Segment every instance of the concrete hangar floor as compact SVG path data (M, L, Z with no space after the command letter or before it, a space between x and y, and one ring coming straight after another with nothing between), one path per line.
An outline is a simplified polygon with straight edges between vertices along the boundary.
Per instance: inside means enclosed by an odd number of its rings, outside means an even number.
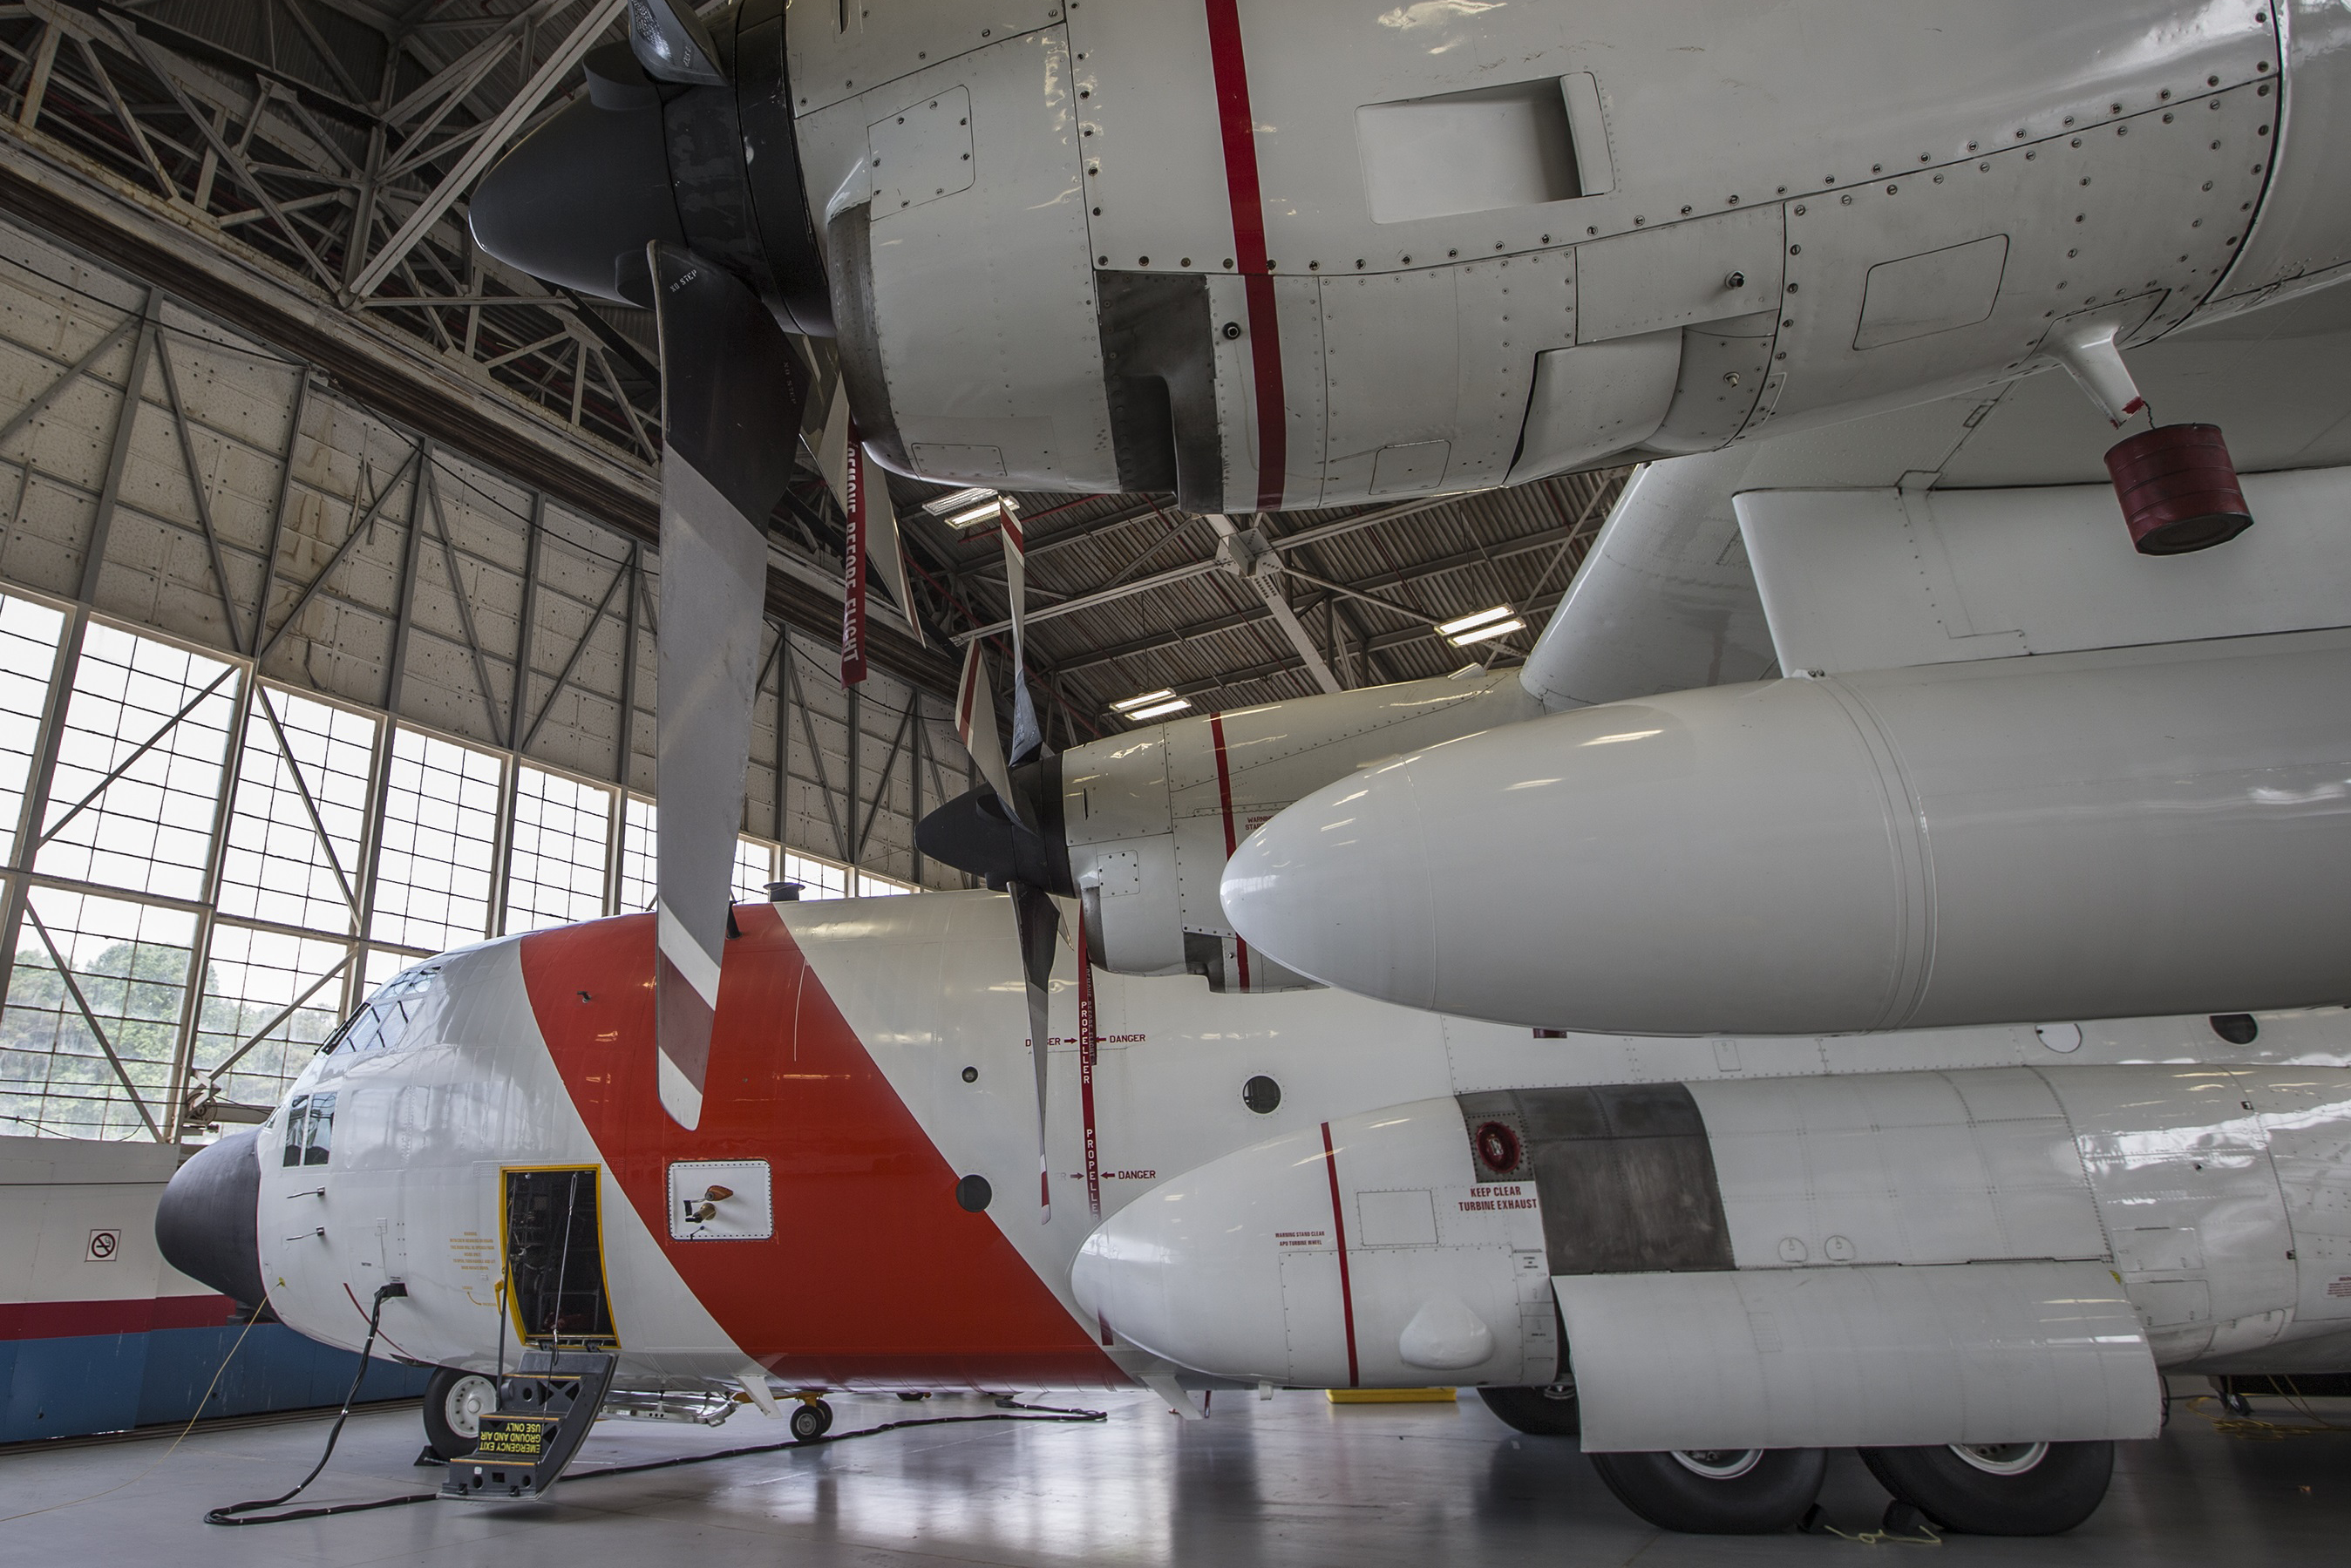
M1041 1564L1501 1563L1697 1564L1821 1561L1856 1551L1833 1533L1703 1538L1660 1533L1619 1506L1570 1439L1522 1437L1466 1394L1458 1404L1332 1406L1320 1393L1284 1392L1267 1401L1228 1393L1215 1397L1207 1421L1177 1422L1148 1394L1092 1400L1103 1424L953 1423L634 1475L590 1479L592 1469L776 1440L782 1430L746 1412L722 1429L609 1420L593 1430L569 1479L542 1504L428 1503L230 1531L200 1522L208 1507L284 1491L316 1461L329 1417L304 1416L196 1431L172 1448L170 1435L21 1448L0 1457L0 1563L347 1564L445 1563L642 1568L643 1564ZM2294 1437L2227 1425L2227 1412L2183 1381L2161 1439L2120 1446L2114 1485L2100 1511L2070 1535L2032 1540L1951 1537L1950 1560L2075 1566L2335 1561L2351 1529L2351 1400L2311 1400L2305 1408L2337 1429ZM422 1435L415 1405L407 1403L355 1413L328 1470L297 1507L431 1491L441 1472L411 1467ZM1833 1457L1821 1521L1852 1536L1876 1531L1887 1500L1856 1458ZM942 1397L914 1406L886 1396L839 1398L835 1435L912 1416L971 1416L993 1410L983 1397ZM2257 1421L2307 1425L2278 1400L2254 1400Z

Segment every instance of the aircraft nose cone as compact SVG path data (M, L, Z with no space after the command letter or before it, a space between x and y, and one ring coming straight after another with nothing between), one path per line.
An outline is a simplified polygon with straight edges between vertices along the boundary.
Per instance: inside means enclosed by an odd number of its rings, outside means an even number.
M266 1299L257 1246L258 1130L226 1136L198 1152L175 1172L159 1200L154 1231L160 1252L172 1267L249 1308L260 1306Z
M1304 798L1273 817L1240 845L1225 868L1221 886L1222 906L1238 936L1278 963L1323 983L1415 1007L1430 1007L1437 978L1437 904L1410 758L1339 781Z
M548 282L607 299L652 306L645 252L652 240L685 245L673 190L659 99L650 83L618 87L591 78L591 96L574 102L507 152L481 180L469 204L469 224L476 245L492 256Z

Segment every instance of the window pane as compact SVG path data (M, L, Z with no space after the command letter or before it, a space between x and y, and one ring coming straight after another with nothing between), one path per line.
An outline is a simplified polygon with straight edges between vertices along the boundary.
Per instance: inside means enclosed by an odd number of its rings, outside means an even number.
M406 954L381 948L371 948L366 955L362 988L362 997L372 997L377 991L404 972L429 957L430 954Z
M356 920L349 897L355 895L378 721L265 685L256 687L246 731L225 853L218 907L223 914L348 935Z
M402 727L394 735L377 862L377 878L370 935L376 940L437 951L480 939L487 933L496 830L503 767L498 758Z
M525 766L517 772L506 924L509 935L601 916L603 913L606 853L610 825L611 791Z
M846 897L848 884L846 868L786 851L781 857L783 863L782 879L800 883L803 890L799 897L804 901Z
M904 895L918 891L912 885L871 873L860 871L854 876L855 896L863 897Z
M0 1009L0 1113L12 1132L89 1137L145 1136L145 1127L81 1009L86 1003L158 1124L165 1120L167 1088L189 974L195 918L192 914L49 888L32 889L5 1009ZM53 962L34 917L63 956L81 1005Z
M350 950L344 944L254 930L223 922L214 926L206 963L193 1063L193 1073L212 1076L233 1053L244 1050L219 1082L222 1099L245 1105L274 1105L321 1042L334 1030L342 1004L344 971ZM266 1029L260 1041L245 1050L248 1040Z
M625 803L624 832L622 853L618 914L639 913L650 909L655 897L655 858L658 831L656 805L632 796Z
M56 833L37 852L37 869L58 876L183 898L198 898L203 892L229 728L238 695L232 667L151 639L91 623L75 671L44 825ZM173 716L209 685L213 691L176 723ZM128 762L121 776L89 799L110 770Z
M61 613L28 601L0 594L0 860L14 859L15 836L33 757L37 749L39 727L64 619Z
M768 899L767 884L774 879L775 852L771 846L755 840L738 838L733 871L733 891L735 903L765 903Z

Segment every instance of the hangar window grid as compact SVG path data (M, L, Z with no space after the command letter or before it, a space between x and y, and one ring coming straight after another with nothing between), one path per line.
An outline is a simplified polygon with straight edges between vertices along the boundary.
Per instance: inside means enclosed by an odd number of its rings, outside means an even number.
M259 682L246 726L216 903L221 914L345 936L354 934L359 913L358 885L365 842L365 826L382 725L368 716Z
M617 873L617 913L636 913L651 909L655 894L654 871L659 814L653 800L632 793L624 800L622 814L620 849Z
M378 942L436 951L482 938L489 933L505 762L499 757L402 725L395 730L378 825L379 841L369 936Z
M214 1082L223 1099L242 1105L269 1105L277 1102L340 1022L352 949L350 944L223 921L214 925L208 945L191 1061L192 1071Z
M203 656L166 642L91 622L87 629L72 674L35 864L38 871L59 877L174 898L199 899L204 891L228 742L240 696L237 664Z
M768 898L767 886L775 877L775 851L773 846L747 836L737 838L733 870L733 894L737 903L760 902Z
M192 911L53 886L36 886L26 894L26 924L0 1021L0 1113L11 1118L14 1131L110 1139L155 1132L162 1122L177 1055L199 917Z
M516 769L504 930L510 935L597 917L605 913L608 853L613 790L524 764Z

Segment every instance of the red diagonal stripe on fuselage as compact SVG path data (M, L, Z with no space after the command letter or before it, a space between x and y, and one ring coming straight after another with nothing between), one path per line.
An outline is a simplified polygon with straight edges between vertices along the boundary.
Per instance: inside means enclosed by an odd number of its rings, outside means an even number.
M532 1008L557 1069L605 1163L686 1286L743 1351L789 1382L814 1387L863 1383L917 1386L1122 1386L1127 1382L987 1215L965 1212L954 1199L958 1173L930 1140L855 1035L771 905L737 907L740 937L727 942L699 1127L689 1133L660 1112L655 1080L650 916L631 916L543 932L522 939L520 961ZM667 1166L684 1159L764 1159L770 1162L775 1236L768 1241L679 1242L668 1239ZM620 1332L627 1343L626 1289L615 1281Z

